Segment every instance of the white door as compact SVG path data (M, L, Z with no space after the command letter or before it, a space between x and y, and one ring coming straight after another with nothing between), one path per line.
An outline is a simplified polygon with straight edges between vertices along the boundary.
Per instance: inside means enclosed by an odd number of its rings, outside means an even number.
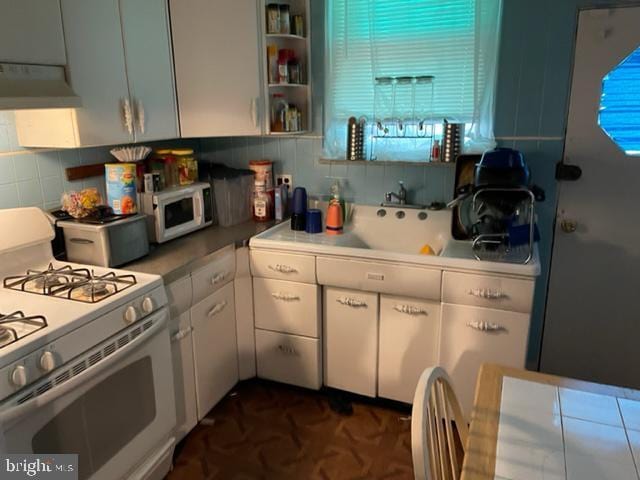
M260 105L260 80L258 8L256 0L219 0L214 2L206 0L171 0L171 19L181 133L182 137L233 136L257 135L261 133L259 109Z
M129 97L118 0L61 0L68 65L72 88L82 99L83 106L75 110L78 140L77 146L104 145L133 142L133 135L126 127L123 116L124 103Z
M583 175L575 182L561 182L541 359L541 371L594 381L640 388L639 363L640 313L640 228L636 213L640 200L640 157L627 154L604 132L598 122L607 125L609 132L621 142L627 140L624 150L636 150L640 127L637 113L640 109L640 94L625 85L623 77L628 73L638 75L638 71L631 68L637 57L622 70L615 68L640 46L640 7L588 10L580 12L566 141L564 163L580 166ZM613 104L626 97L626 106L621 110ZM607 106L599 116L601 99Z
M378 370L378 396L408 403L412 403L419 377L425 368L438 365L438 340L440 321L440 303L409 298L380 295L380 320Z
M177 118L177 110L173 71L173 62L169 29L168 5L166 0L120 0L120 4L128 80L134 117L135 142L175 138L179 137Z
M196 387L198 419L202 419L228 392L238 382L238 364L233 283L229 283L222 288L200 302L191 309L192 334L194 350Z
M327 386L372 397L377 395L378 316L378 294L328 287L324 287L324 379Z

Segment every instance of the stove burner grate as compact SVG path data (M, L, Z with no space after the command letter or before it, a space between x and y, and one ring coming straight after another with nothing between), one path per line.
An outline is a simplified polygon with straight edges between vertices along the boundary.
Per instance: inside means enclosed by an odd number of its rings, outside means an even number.
M0 348L4 347L13 343L34 333L47 326L47 322L44 316L37 315L27 316L21 311L16 311L9 314L4 314L0 313ZM17 328L20 324L27 325L34 327L31 331L23 334L19 334Z
M5 278L3 283L5 288L53 297L62 298L88 303L96 303L117 293L137 283L136 276L131 274L117 275L112 271L102 275L98 275L86 268L74 268L67 266L56 268L50 263L45 271L29 270L23 275L13 276Z

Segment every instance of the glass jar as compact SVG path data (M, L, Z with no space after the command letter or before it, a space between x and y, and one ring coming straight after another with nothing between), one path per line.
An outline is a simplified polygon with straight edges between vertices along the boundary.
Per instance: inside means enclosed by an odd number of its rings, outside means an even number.
M287 112L289 107L287 102L284 98L284 94L278 93L272 94L271 109L271 118L270 120L271 132L284 132L286 123Z
M178 175L178 181L179 185L188 185L193 184L197 175L197 164L193 155L193 149L176 149L171 151L176 160Z
M265 222L273 219L273 204L271 196L267 192L265 182L261 181L256 181L254 185L253 210L253 217L255 221L261 222Z
M165 184L166 188L170 188L175 187L179 185L179 175L177 163L176 158L172 155L167 155L164 160Z

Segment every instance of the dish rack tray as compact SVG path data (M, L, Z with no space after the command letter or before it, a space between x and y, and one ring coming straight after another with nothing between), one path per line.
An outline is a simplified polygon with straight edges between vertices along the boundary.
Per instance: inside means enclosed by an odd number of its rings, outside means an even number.
M524 194L530 203L528 213L528 243L515 246L510 246L509 236L509 232L486 234L480 234L473 237L472 242L472 248L474 256L478 260L512 263L528 264L533 257L535 241L535 204L536 198L534 193L530 190L526 188L485 187L477 190L473 196L473 210L475 210L478 199L483 193L502 193L506 194L515 193L519 193Z

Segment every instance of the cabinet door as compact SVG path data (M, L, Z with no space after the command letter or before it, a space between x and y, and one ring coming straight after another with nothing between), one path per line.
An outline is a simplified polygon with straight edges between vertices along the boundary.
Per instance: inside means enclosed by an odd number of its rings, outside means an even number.
M168 6L166 0L120 0L123 33L127 72L131 97L136 142L175 138L179 136L177 120L177 113L173 72L173 62L169 29Z
M180 123L182 137L240 136L261 134L259 112L260 99L259 32L256 0L219 0L214 2L207 0L171 0L171 20Z
M196 384L198 419L202 419L224 396L238 382L238 367L235 316L233 283L230 283L191 308L196 379Z
M83 107L74 110L75 121L77 128L77 146L106 145L133 141L133 136L126 127L123 115L123 107L125 100L129 98L122 33L118 0L62 0L62 10L68 61L70 83L76 94L82 98Z
M62 22L59 1L45 0L1 0L0 5L0 62L54 65L65 65L66 61Z
M495 363L509 367L524 368L530 319L528 314L460 305L443 304L440 355L440 364L447 370L453 381L455 390L468 420L471 414L478 371L482 363Z
M326 287L324 291L324 360L325 384L328 386L368 396L375 397L377 392L378 309L378 294Z
M412 403L417 383L424 369L437 364L438 339L440 320L440 303L426 301L409 298L381 295L380 300L380 317L378 387L378 396L408 403Z
M176 318L172 319L170 328L172 359L173 366L176 410L176 431L177 441L183 438L197 423L197 408L195 382L195 377L190 312L186 311Z

